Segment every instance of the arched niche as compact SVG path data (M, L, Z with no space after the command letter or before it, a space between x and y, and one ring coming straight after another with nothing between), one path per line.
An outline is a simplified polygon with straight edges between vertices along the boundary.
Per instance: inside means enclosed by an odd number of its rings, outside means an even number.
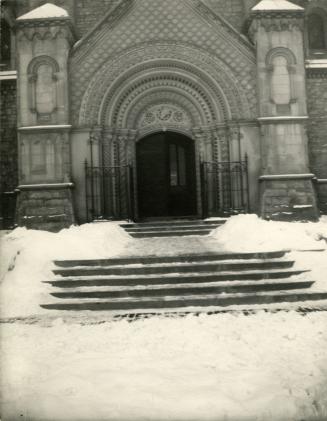
M269 73L269 77L270 101L275 107L276 114L291 114L291 104L296 102L296 96L294 84L294 75L296 72L296 57L290 49L282 47L278 47L269 51L266 57L266 66Z
M43 124L47 124L56 122L53 114L56 112L58 106L57 101L57 82L59 70L59 66L56 60L49 56L43 55L34 58L30 63L27 70L29 85L30 111L36 114L38 123Z

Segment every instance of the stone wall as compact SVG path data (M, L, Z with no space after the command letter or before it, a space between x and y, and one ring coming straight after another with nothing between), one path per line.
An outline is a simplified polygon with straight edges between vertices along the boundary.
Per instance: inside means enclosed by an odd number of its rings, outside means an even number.
M244 20L244 11L243 0L204 0L204 3L208 6L214 11L228 21L236 29L241 32L243 26Z
M50 186L44 187L40 185L39 187L33 187L35 186L21 188L18 199L17 222L19 226L24 226L28 228L47 230L56 232L63 228L68 228L74 221L74 214L72 206L72 193L69 185L51 188Z
M327 179L327 74L323 74L322 72L308 71L307 86L308 109L309 115L308 129L309 151L309 157L311 170L316 175L318 179ZM323 183L319 183L317 186L319 205L322 212L327 213L327 184Z
M15 195L13 192L17 186L18 178L17 138L17 131L16 127L17 123L16 100L16 80L8 80L6 81L1 81L0 106L1 113L0 128L0 203L0 228L7 228L11 227L14 221L15 205Z
M305 179L299 175L298 178L288 176L273 179L269 179L269 175L265 180L265 176L261 177L261 216L266 219L292 221L316 220L317 213L316 210L317 205L315 197L312 193L312 182L310 178Z
M75 26L77 37L80 38L86 34L94 25L101 20L110 8L115 6L120 0L75 0Z
M75 26L77 38L83 37L107 12L110 8L115 6L120 0L52 0L51 2L67 10L70 15L75 22ZM228 0L204 0L204 3L208 5L214 11L219 14L238 30L241 31L244 23L244 13L245 9L253 6L258 0ZM18 16L27 12L48 2L47 0L20 0L18 3ZM248 2L250 6L246 6Z
M1 107L0 144L0 191L11 191L17 187L17 128L16 130L17 124L16 89L16 80L1 81L0 109Z

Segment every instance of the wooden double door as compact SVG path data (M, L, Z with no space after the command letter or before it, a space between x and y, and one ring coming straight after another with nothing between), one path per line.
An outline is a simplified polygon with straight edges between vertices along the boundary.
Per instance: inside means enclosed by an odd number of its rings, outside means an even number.
M156 134L150 135L140 140L137 144L136 154L137 158L137 181L139 217L144 218L148 217L187 216L196 215L197 211L196 200L195 152L193 140L183 135L172 132L162 132Z

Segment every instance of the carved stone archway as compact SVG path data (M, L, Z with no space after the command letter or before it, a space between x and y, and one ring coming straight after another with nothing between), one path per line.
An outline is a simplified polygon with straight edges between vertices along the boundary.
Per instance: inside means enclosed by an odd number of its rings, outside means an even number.
M256 112L252 99L248 98L241 87L242 85L228 66L216 56L195 46L169 43L154 43L150 44L142 44L124 52L103 64L90 81L85 91L80 103L73 101L72 106L73 119L79 126L93 126L101 123L108 109L119 109L118 101L123 100L122 91L128 96L134 91L144 88L145 79L149 88L153 81L157 87L160 82L170 79L170 85L182 84L191 87L195 90L199 89L206 91L207 96L216 112L220 109L222 119L230 120L255 118ZM152 76L152 80L147 76Z
M239 88L233 75L224 63L202 51L189 46L163 45L141 46L108 63L95 75L85 92L79 114L79 125L84 126L97 126L102 128L102 141L99 150L100 163L107 166L124 166L129 164L136 168L136 142L148 134L163 131L170 131L183 134L194 140L195 150L195 164L197 191L198 214L201 214L201 195L200 162L207 161L230 160L230 125L233 120L251 118L251 110L246 97ZM137 197L135 199L137 210Z

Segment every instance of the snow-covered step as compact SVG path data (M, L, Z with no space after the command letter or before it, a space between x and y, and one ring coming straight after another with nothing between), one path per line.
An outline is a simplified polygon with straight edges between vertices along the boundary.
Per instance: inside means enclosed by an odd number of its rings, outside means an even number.
M181 227L190 225L199 225L214 226L218 226L223 224L228 220L223 218L218 219L212 219L208 220L194 219L182 220L152 221L137 223L132 223L120 224L120 226L126 229L131 228L138 228L163 227Z
M56 269L53 271L56 275L60 275L64 277L71 276L109 275L149 274L172 273L184 273L216 271L238 270L259 269L276 269L289 268L293 266L294 262L289 260L275 259L253 259L249 260L232 260L209 262L197 262L173 264L148 264L146 265L138 264L116 266L82 267L64 268Z
M109 266L116 265L139 264L168 263L195 262L204 261L235 260L240 259L244 260L249 259L258 259L279 258L284 257L288 250L284 250L280 251L257 252L237 253L205 253L181 255L170 255L156 256L152 255L148 256L132 256L104 259L74 260L57 260L53 262L60 267L89 266Z
M86 260L56 261L57 266L53 271L55 275L54 279L46 282L52 285L51 301L42 307L50 309L75 310L117 311L126 314L133 312L141 313L145 311L176 311L173 309L198 308L213 308L221 309L231 306L249 306L294 303L305 301L327 300L327 292L317 292L311 288L314 282L307 277L305 268L294 270L294 261L287 258L286 250L255 253L209 253L157 256L127 256L108 259Z
M192 220L173 221L175 220L151 222L128 224L122 224L121 227L124 228L129 235L135 238L167 237L178 236L195 236L208 235L211 231L224 223L224 219L205 221L201 220L191 219Z
M161 237L172 237L176 236L180 237L185 236L201 236L208 235L210 234L212 230L210 229L206 229L201 228L197 229L193 229L173 230L168 230L168 229L161 231L147 231L129 232L129 235L134 238L140 238Z
M163 231L161 232L170 231L175 231L173 230L182 231L188 231L201 230L210 231L215 228L219 226L218 224L193 224L189 223L189 224L181 226L177 226L173 227L171 225L159 226L145 226L137 227L133 226L124 228L126 229L124 230L129 233L148 232L154 232Z
M165 284L160 286L136 287L125 287L115 288L101 287L103 288L96 287L60 288L51 293L52 296L65 299L72 298L97 298L101 299L112 298L141 297L150 297L159 296L163 297L176 296L187 296L195 294L201 295L214 294L248 292L277 291L307 288L311 287L314 282L302 280L282 280L272 282L267 281L255 282L224 282L212 284L189 284L169 285Z
M206 272L200 273L178 274L171 274L169 273L157 275L126 275L80 276L58 277L46 282L54 286L66 287L87 286L95 286L148 285L172 284L189 283L203 283L212 282L235 281L257 281L265 279L280 279L297 276L309 272L305 270L282 269L276 270L258 270L236 271Z
M166 309L192 307L210 307L208 306L223 307L233 305L248 305L282 303L292 303L297 302L300 306L302 301L306 301L323 300L327 299L327 291L301 290L281 291L270 291L251 293L218 294L198 295L191 295L184 297L166 296L168 297L158 297L124 298L115 298L103 300L93 299L73 299L56 302L40 305L45 309L68 310L74 311L79 310L101 311L120 310L131 311L149 309Z

